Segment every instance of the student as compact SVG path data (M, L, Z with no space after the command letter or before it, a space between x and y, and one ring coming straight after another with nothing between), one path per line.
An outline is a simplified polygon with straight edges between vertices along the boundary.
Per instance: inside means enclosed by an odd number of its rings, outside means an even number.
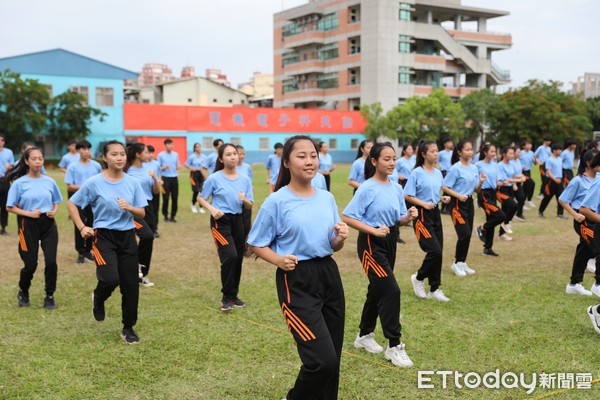
M160 188L160 184L155 172L151 167L144 165L151 157L146 146L142 143L135 143L130 145L127 151L127 174L137 179L141 186L148 204L144 207L145 213L143 218L134 217L135 230L139 239L138 248L138 263L140 279L139 281L142 286L147 287L154 286L154 283L149 280L148 275L151 265L153 250L154 233L155 229L154 224L154 216L151 201L154 194L159 192Z
M504 147L502 150L502 157L500 162L496 164L498 169L498 174L497 179L500 183L497 193L497 198L505 215L504 221L500 224L499 237L506 241L511 241L512 237L508 235L513 233L511 222L515 215L518 209L518 205L514 198L516 190L518 190L517 183L521 182L521 178L517 178L514 165L510 163L514 158L514 150L510 147Z
M319 172L324 176L326 184L326 190L330 191L331 185L331 178L330 174L335 168L332 158L331 154L329 154L329 147L327 143L321 141L318 146L319 152Z
M394 274L397 246L398 224L406 225L419 215L414 206L407 212L402 187L394 180L389 180L389 174L395 170L395 151L391 143L376 143L371 149L369 157L365 164L365 182L360 186L343 213L342 220L349 226L359 231L357 243L357 253L369 281L367 296L363 308L359 331L354 342L355 348L362 348L371 353L381 353L384 349L374 340L374 331L378 316L381 322L384 335L389 342L384 357L394 365L406 368L414 365L405 351L405 344L401 342L400 305L400 289Z
M158 193L153 193L152 199L150 203L152 207L154 222L154 237L159 239L160 235L157 230L159 219L160 195L160 189ZM152 145L148 145L147 147L149 154L149 161L143 164L148 166L155 171L155 175L158 179L160 184L162 185L161 177L162 175L160 166L158 162L155 158L155 149Z
M589 224L593 226L592 244L595 254L596 262L597 264L600 257L600 179L595 179L582 202L579 210ZM600 297L600 268L596 268L595 273L595 282L590 289L593 294ZM595 169L600 165L600 157L597 153L590 164L590 168ZM585 232L589 234L589 230Z
M282 166L275 190L264 202L258 214L248 240L252 250L260 258L276 266L276 284L279 302L287 324L295 340L302 365L294 386L287 394L287 400L306 399L338 399L339 372L344 333L345 304L343 287L338 268L331 255L342 248L348 235L348 226L340 221L335 200L329 192L312 188L311 182L318 168L318 150L309 136L293 136L286 141L282 154Z
M235 145L236 149L238 153L238 164L236 167L237 171L242 175L248 177L251 183L253 182L253 177L252 168L249 164L244 162L246 153L244 147L241 145ZM251 229L252 221L252 208L243 207L242 211L242 215L244 230L245 242L247 238ZM248 248L245 255L249 256L250 253Z
M173 150L173 141L168 138L164 140L165 150L158 154L158 160L161 170L163 185L163 201L162 212L165 222L177 222L175 218L178 208L178 191L179 187L178 182L178 171L180 166L178 153ZM169 204L169 198L171 198L172 202L170 217L168 212Z
M474 214L474 210L473 193L480 190L485 178L485 174L479 174L477 167L469 162L473 156L473 147L470 141L459 141L453 150L453 154L451 160L451 167L443 181L442 190L451 197L449 204L453 224L458 237L455 252L455 260L450 269L458 276L464 276L473 274L476 272L468 266L466 262L473 228Z
M214 151L207 156L206 159L206 167L208 171L209 174L212 174L214 172L217 158L218 158L218 151L219 149L223 144L224 143L222 139L216 139L213 141L213 145Z
M543 144L539 146L536 150L534 154L535 161L539 166L541 181L540 194L536 197L540 200L544 198L544 191L547 184L548 180L546 173L546 168L545 161L549 158L551 154L551 150L550 146L552 142L549 137L543 137Z
M516 190L514 193L514 197L516 201L517 205L517 210L515 215L515 219L519 221L525 221L525 218L523 214L523 210L530 210L525 205L526 197L523 186L526 183L527 179L523 172L523 167L521 163L520 158L521 149L515 145L512 149L514 153L514 157L508 162L512 167L514 174L514 178L517 180L516 185Z
M562 152L560 157L562 161L563 175L563 185L566 187L573 178L573 169L575 157L575 151L577 147L577 143L570 139L566 140L564 149Z
M538 214L540 218L544 218L544 212L546 208L553 196L556 196L557 202L557 219L567 219L567 217L563 215L563 209L558 200L564 189L563 182L563 164L560 156L562 152L562 145L554 144L556 145L552 145L551 156L545 161L545 166L547 181L544 190L544 197L540 205Z
M405 198L407 202L416 206L418 211L418 218L412 222L419 245L426 255L419 270L410 277L416 297L423 298L429 298L445 302L450 300L440 288L441 281L443 234L440 210L437 206L441 199L446 205L450 200L449 196L440 196L443 178L441 173L435 166L438 159L438 148L434 142L422 141L417 147L417 154L415 167L408 179L405 188ZM428 278L430 289L429 293L425 292L424 278Z
M14 155L11 149L5 147L5 138L4 134L0 133L0 235L7 235L6 228L8 224L8 213L6 209L6 205L8 193L11 184L5 179L5 177L15 163Z
M45 260L45 291L44 308L50 310L56 309L54 295L57 279L57 262L58 232L55 219L62 197L55 181L51 178L41 173L44 161L43 153L38 147L32 147L24 152L20 160L6 175L5 180L13 183L9 190L6 207L8 211L17 215L17 222L19 229L19 253L24 265L20 273L18 298L18 307L30 307L29 291L34 274L37 268L39 247L41 245Z
M536 163L535 157L532 151L532 144L530 139L524 139L521 145L521 150L519 158L523 171L523 175L527 178L523 184L523 188L524 192L526 198L527 206L531 208L536 208L535 204L532 200L535 188L535 181L531 177L531 170L534 163Z
M193 153L188 158L185 164L185 167L190 170L190 180L192 191L191 209L192 213L205 213L204 209L201 207L197 209L195 204L197 200L198 194L202 191L202 187L207 175L206 158L201 151L201 146L199 143L195 143L193 147Z
M573 226L580 239L575 252L570 281L565 290L567 294L575 294L591 296L591 292L587 290L581 285L588 262L592 259L595 265L594 227L594 223L587 220L585 216L579 210L590 188L596 179L596 175L600 170L600 158L594 150L589 150L582 156L580 165L576 176L565 189L559 197L559 201L565 210L574 217Z
M199 204L211 213L210 225L221 263L222 298L220 311L229 312L235 307L245 307L245 303L238 296L242 265L245 249L245 234L243 224L242 209L252 207L254 201L251 181L247 177L238 173L236 168L238 164L238 152L233 144L223 144L218 151L218 157L214 173L208 176L202 191L198 197ZM212 197L212 202L207 201Z
M265 165L266 167L266 180L270 187L271 194L274 190L281 164L281 157L283 146L281 143L276 143L274 146L274 154L269 155Z
M438 165L443 177L445 177L448 171L451 167L451 160L453 152L453 147L454 145L452 139L448 138L444 138L441 143L443 148L440 152L439 150L438 161ZM448 215L450 214L450 210L448 204L441 204L441 213Z
M21 155L22 155L29 149L35 147L37 147L34 143L26 141L21 146ZM41 172L42 175L46 175L46 171L45 166L42 165Z
M78 142L74 139L70 139L67 144L68 153L62 156L61 160L59 162L58 166L64 174L70 165L76 162L80 159L80 154L78 151L76 146ZM91 153L90 156L91 159Z
M409 142L403 146L401 156L396 163L396 170L398 174L398 181L400 185L404 188L408 177L415 166L416 158L414 155L414 150L413 146Z
M317 172L314 177L311 181L311 185L315 188L328 191L325 176L319 172Z
M497 206L496 199L498 184L498 169L496 161L496 146L489 144L482 146L479 154L480 160L476 162L479 174L484 174L486 178L482 185L478 198L479 206L484 209L486 218L485 224L476 228L477 235L484 244L483 255L490 256L499 256L492 248L493 244L495 227L503 223L506 217L503 211Z
M96 161L91 159L91 142L84 140L77 143L75 147L79 155L79 160L71 163L67 168L64 181L67 187L68 198L71 198L83 184L86 180L95 175L101 173L102 169L101 165ZM91 238L85 239L81 236L80 231L76 225L74 225L74 237L75 249L78 254L77 263L81 264L87 261L94 262L91 252L92 246L92 242ZM88 206L83 209L78 208L80 217L84 224L88 226L92 226L93 220L92 206Z
M354 188L353 194L358 188L365 180L364 173L364 169L365 161L369 155L370 150L373 145L373 141L368 140L364 140L360 143L355 161L352 164L348 180L349 185Z
M140 339L133 329L137 321L139 294L138 255L134 229L134 217L141 218L145 216L146 197L138 180L124 173L124 169L127 160L125 146L121 143L113 140L106 143L103 148L103 159L107 169L87 180L67 203L69 214L84 238L93 237L92 253L97 265L96 274L98 282L92 296L93 304L93 315L96 321L105 321L105 302L119 286L122 297L121 307L123 328L120 334L127 344L138 344ZM77 207L84 208L91 204L94 218L93 228L85 225L79 216Z

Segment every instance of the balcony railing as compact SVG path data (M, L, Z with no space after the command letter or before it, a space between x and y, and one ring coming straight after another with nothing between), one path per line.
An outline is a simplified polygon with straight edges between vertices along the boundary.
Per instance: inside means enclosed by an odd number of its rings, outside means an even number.
M510 80L510 70L507 70L499 68L494 62L491 62L491 66L493 73L494 73L499 77L504 80Z

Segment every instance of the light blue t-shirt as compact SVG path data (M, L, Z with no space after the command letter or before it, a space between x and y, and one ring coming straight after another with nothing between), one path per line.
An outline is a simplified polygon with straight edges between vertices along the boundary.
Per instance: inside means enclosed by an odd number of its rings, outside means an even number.
M120 209L118 203L118 198L126 200L128 204L134 207L144 207L148 205L146 197L138 180L128 174L124 174L121 180L114 182L109 181L101 174L97 174L87 180L77 192L71 197L70 201L79 207L84 208L91 204L94 217L93 226L94 229L107 229L119 231L125 231L134 229L134 220L133 216L130 212Z
M162 171L158 162L158 161L153 159L152 161L146 162L141 165L146 166L147 166L155 171L156 177L159 178L162 176Z
M164 177L173 178L178 176L177 171L177 167L179 164L179 158L177 153L173 151L170 153L165 152L167 151L162 151L158 156L158 161L161 168L169 164L169 168L162 170L162 176Z
M398 173L396 169L394 169L394 170L390 175L389 173L388 177L391 182L398 182L399 177Z
M569 204L572 208L578 210L582 204L585 198L588 193L590 188L597 179L598 178L591 178L585 175L579 175L572 179L564 190L559 198L559 200Z
M216 163L218 156L218 152L216 149L215 151L211 153L206 156L206 167L209 171L211 175L214 171L216 164Z
M32 178L25 175L15 180L9 188L6 206L11 207L17 206L24 211L33 211L37 209L42 213L51 212L55 204L62 202L62 196L55 180L45 175L38 178Z
M102 168L100 164L94 160L88 160L87 164L77 161L70 164L67 168L65 176L65 183L69 185L81 186L86 180L95 175L102 172Z
M7 171L5 164L9 164L12 166L15 164L14 155L11 149L4 147L2 151L0 151L0 178L4 177Z
M600 179L595 179L589 188L583 200L579 207L584 206L597 213L600 209Z
M524 168L524 171L530 171L535 160L533 151L526 151L522 149L520 155L519 160Z
M333 167L333 163L332 156L328 153L324 155L323 155L319 153L319 166L318 171L321 172L327 172L331 171Z
M355 181L360 184L362 184L365 180L364 174L364 170L365 160L361 157L357 159L352 164L348 179L351 180Z
M453 151L451 149L450 151L446 150L443 150L438 152L438 162L441 171L448 171L451 167L452 166L451 159Z
M509 163L513 168L515 178L516 177L523 175L523 168L521 163L519 159L516 159L509 161Z
M432 172L428 172L422 167L414 168L408 179L404 189L405 194L409 196L415 197L420 200L426 202L430 202L437 204L440 200L440 192L443 180L442 174L439 169L434 168Z
M249 178L239 173L236 179L231 179L222 174L222 170L209 175L204 183L201 196L208 201L212 195L212 206L228 214L242 214L243 203L239 199L239 193L241 190L249 201L254 201L252 188L252 184Z
M550 156L546 161L545 165L546 171L551 171L555 178L562 178L563 176L563 169L562 165L563 165L561 158L559 157Z
M260 209L248 238L248 244L258 247L268 247L280 256L288 254L297 256L300 261L329 256L334 253L329 241L335 237L334 227L340 220L336 204L333 195L326 191L315 189L315 194L309 197L300 197L291 192L288 187L285 186L268 196Z
M203 168L207 168L206 163L206 156L202 153L198 156L194 151L193 153L189 155L185 165L199 171Z
M497 164L498 170L498 174L497 179L504 184L501 186L511 186L514 184L507 181L509 179L513 179L515 176L515 171L514 164L511 164L509 160L508 164L502 161Z
M574 160L575 156L574 152L572 152L568 150L564 150L561 154L560 158L562 159L562 164L563 162L562 168L566 170L572 170L574 165Z
M385 184L375 181L372 177L363 183L357 190L354 196L343 212L344 215L362 222L372 227L377 227L386 226L391 227L395 225L407 214L407 210L402 187L397 183L391 181Z
M68 169L69 166L74 163L80 160L80 156L79 152L72 154L70 152L62 156L62 157L58 165L60 169L61 168Z
M275 185L277 180L281 164L281 158L274 154L270 154L268 158L265 165L266 167L269 171L270 179L269 178L270 184Z
M152 200L153 197L154 181L153 177L149 173L152 167L142 164L141 168L130 166L127 172L127 174L137 179L139 182L145 195L145 200Z
M478 169L479 174L484 173L486 176L486 178L482 185L482 189L493 189L493 190L497 189L498 175L498 167L495 161L486 162L482 160L481 161L477 161L475 165Z
M443 181L443 185L460 194L471 196L473 193L479 181L479 173L477 167L472 164L465 166L458 162L451 167Z
M535 156L537 156L539 162L544 164L551 155L551 150L550 146L547 146L541 145L536 149L535 154Z
M238 165L236 168L238 172L239 173L246 176L250 179L251 183L253 180L252 167L247 163L242 163L242 165Z
M311 181L311 185L315 188L325 190L327 190L326 182L325 177L321 173L317 172Z
M416 158L412 155L408 160L404 157L400 157L400 158L396 160L396 172L397 170L399 176L403 176L405 180L406 179L410 176L411 173L414 168L416 162Z

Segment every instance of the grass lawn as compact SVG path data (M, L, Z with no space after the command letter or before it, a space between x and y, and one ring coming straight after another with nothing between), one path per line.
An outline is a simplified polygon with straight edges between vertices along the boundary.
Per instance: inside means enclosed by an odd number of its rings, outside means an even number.
M287 331L278 303L274 284L275 268L261 261L245 260L239 296L249 305L226 315L219 311L220 291L219 261L209 229L209 214L192 214L188 206L191 195L187 174L181 173L178 224L160 222L150 277L157 285L153 288L140 288L139 320L136 329L142 340L138 346L127 346L120 338L120 294L117 290L107 302L107 320L100 324L91 315L91 293L96 283L93 264L77 265L73 242L73 229L64 202L57 217L60 234L58 262L59 270L56 311L43 310L43 256L30 292L32 306L26 310L17 307L18 276L22 264L17 252L16 217L10 215L9 236L0 236L0 399L281 399L293 383L300 364L291 335ZM448 304L415 298L409 276L418 269L424 256L410 227L400 231L407 244L399 246L395 272L402 291L403 341L416 367L406 370L393 367L379 355L368 354L352 347L368 283L356 254L356 231L352 231L344 249L335 255L345 287L347 309L346 329L339 399L599 399L600 336L593 331L585 309L600 299L565 295L577 238L570 221L554 219L556 203L551 201L544 220L538 218L536 210L526 211L527 222L514 222L513 242L495 241L499 259L481 256L482 244L473 237L468 262L478 273L462 278L453 276L449 267L453 259L456 236L449 216L443 216L445 245L442 287L451 300ZM417 389L418 370L476 372L481 375L497 369L504 372L525 373L529 382L533 373L591 373L595 381L590 390L557 391L558 383L554 381L554 389L538 389L530 395L523 389L458 389L451 380L447 389L441 388L441 377L433 377L434 389ZM333 191L341 213L353 193L346 183L349 168L346 164L333 173ZM268 190L262 166L255 166L255 215ZM58 182L66 200L63 176L58 170L49 172ZM384 345L383 333L378 325L375 338ZM483 222L483 211L476 210L476 224ZM584 284L588 289L594 279L587 273Z

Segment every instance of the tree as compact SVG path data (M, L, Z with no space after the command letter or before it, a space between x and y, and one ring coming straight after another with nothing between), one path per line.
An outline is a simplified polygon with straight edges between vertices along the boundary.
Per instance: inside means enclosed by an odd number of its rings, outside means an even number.
M65 144L71 139L82 139L90 134L89 124L92 118L98 117L100 121L104 121L103 117L107 115L100 110L87 105L85 97L80 94L72 92L64 92L53 99L48 111L49 123L48 131L50 135L54 137L59 147Z
M588 116L592 125L593 131L600 131L600 97L596 97L594 98L588 98L586 101L588 108Z
M409 142L419 139L438 141L446 137L458 140L464 136L465 116L461 107L458 103L453 102L451 98L441 89L434 89L430 96L424 97L414 96L408 99L405 104L398 105L387 114L388 123L400 136L404 141Z
M47 121L47 108L50 102L50 95L47 87L36 80L30 79L21 79L20 75L6 70L0 74L0 129L6 136L6 141L10 146L17 147L24 141L34 141L36 134L42 133Z
M464 111L467 122L467 136L474 140L478 135L483 143L486 139L486 133L491 136L495 136L501 130L501 126L500 122L505 118L507 111L507 106L503 99L488 89L484 89L472 92L460 100L459 103Z
M396 138L396 130L391 129L387 118L383 112L383 108L379 102L368 105L362 105L360 111L363 118L367 121L367 125L365 129L365 134L369 140L375 141L381 137Z

